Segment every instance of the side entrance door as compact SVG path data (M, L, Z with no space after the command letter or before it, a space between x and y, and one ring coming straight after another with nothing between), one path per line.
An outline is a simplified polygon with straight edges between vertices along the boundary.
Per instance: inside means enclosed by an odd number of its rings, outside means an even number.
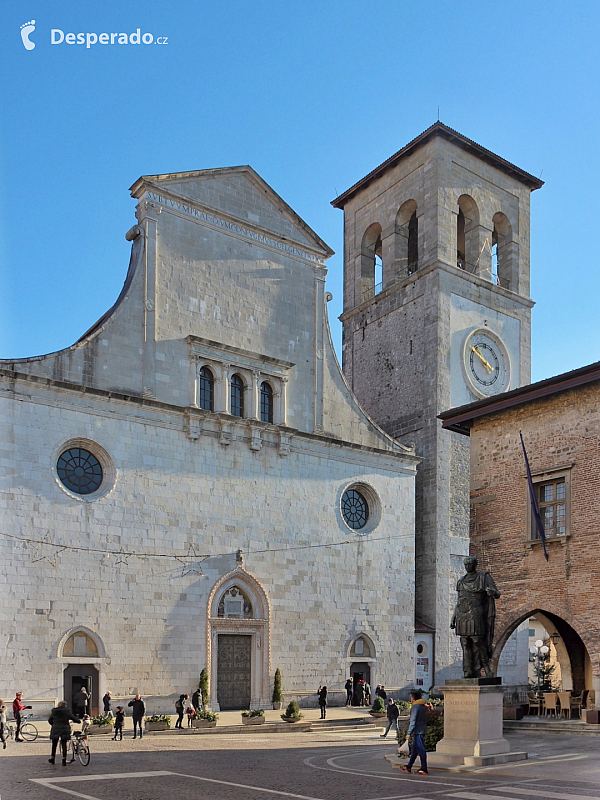
M239 635L219 634L218 639L217 674L217 697L219 706L222 710L245 709L249 708L251 696L251 635Z
M97 715L99 712L99 674L97 669L93 665L79 664L75 665L69 664L64 671L64 698L71 709L73 708L73 698L84 685L91 699L88 711L89 715Z

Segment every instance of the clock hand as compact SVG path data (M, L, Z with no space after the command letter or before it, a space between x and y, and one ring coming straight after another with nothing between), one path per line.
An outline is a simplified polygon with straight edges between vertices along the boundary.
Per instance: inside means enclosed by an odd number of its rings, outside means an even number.
M478 356L490 374L493 370L493 368L489 363L475 347L471 346L471 350Z

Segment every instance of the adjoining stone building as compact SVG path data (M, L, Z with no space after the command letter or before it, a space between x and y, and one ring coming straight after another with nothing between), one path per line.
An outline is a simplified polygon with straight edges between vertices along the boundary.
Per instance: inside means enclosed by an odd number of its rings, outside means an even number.
M470 439L471 451L470 533L472 554L478 558L482 569L491 569L503 595L497 603L496 635L494 657L497 661L510 635L525 621L533 616L553 638L553 649L560 665L562 690L600 691L600 613L598 605L598 520L600 516L600 362L441 414L447 436L463 434ZM541 542L532 516L520 431L523 436L546 537L548 560L544 558Z
M124 288L112 309L72 347L45 356L0 362L1 513L2 517L0 573L4 591L0 620L4 643L0 687L4 698L21 688L28 699L68 699L82 683L91 689L94 711L107 688L117 697L141 691L151 711L172 711L173 696L196 688L201 668L208 668L212 708L266 707L271 698L273 672L280 667L286 692L316 691L320 682L341 690L348 673L398 686L413 685L415 451L391 438L363 413L342 375L333 351L327 323L324 263L332 251L250 167L140 177L131 189L137 204L137 222L127 235L133 246Z
M529 295L530 193L543 185L541 181L441 123L436 123L332 202L344 211L344 270L343 369L352 390L367 413L390 435L404 442L414 442L423 462L417 473L416 522L416 623L423 646L435 651L436 673L422 679L425 687L460 674L461 650L449 627L455 596L456 580L463 571L463 559L469 550L469 440L442 430L438 413L530 382L530 313L533 303Z

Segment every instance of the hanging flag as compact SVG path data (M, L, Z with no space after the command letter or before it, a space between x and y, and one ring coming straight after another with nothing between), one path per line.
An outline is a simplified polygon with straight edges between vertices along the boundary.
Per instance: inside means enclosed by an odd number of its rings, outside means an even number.
M521 431L520 438L526 467L530 501L536 526L537 532L542 544L544 554L546 561L549 558L546 547L546 538L543 524L540 513L539 506L532 477L528 458Z

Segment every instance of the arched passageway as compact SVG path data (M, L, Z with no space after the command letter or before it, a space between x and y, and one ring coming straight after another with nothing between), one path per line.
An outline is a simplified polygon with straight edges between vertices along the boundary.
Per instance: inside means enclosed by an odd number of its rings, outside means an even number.
M494 664L498 664L502 651L513 633L524 620L533 619L542 627L538 629L546 632L551 658L557 664L556 679L561 690L578 693L594 688L594 678L591 659L583 639L570 623L556 614L544 609L534 608L514 619L499 635L495 645L493 657ZM539 633L531 634L531 638L537 638Z

